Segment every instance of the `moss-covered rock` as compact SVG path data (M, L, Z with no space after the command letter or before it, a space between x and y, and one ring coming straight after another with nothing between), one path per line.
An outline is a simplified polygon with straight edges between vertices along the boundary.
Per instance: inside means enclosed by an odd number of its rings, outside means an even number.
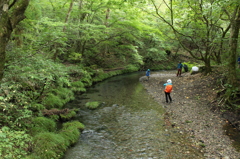
M94 109L98 108L101 104L100 102L94 101L92 102L87 102L85 105L86 107L90 109Z

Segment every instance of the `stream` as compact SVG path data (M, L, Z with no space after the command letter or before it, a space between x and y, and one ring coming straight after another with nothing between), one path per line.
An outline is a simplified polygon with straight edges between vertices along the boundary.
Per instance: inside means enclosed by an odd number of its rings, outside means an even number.
M183 159L196 159L204 158L203 153L198 149L191 145L189 137L177 129L168 129L164 119L164 108L149 95L139 80L140 77L144 76L145 72L138 72L134 73L116 76L96 84L87 90L87 92L76 97L77 98L66 106L69 108L80 108L77 119L86 126L80 137L78 142L65 153L64 159ZM86 109L84 105L90 101L98 101L103 104L98 109L94 110Z

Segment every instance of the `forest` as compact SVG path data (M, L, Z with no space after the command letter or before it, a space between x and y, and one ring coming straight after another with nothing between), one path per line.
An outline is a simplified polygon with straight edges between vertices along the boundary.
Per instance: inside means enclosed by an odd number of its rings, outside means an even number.
M237 61L239 55L240 0L99 0L1 0L0 5L0 78L1 82L0 95L0 136L1 140L0 147L0 157L5 159L22 158L30 159L45 158L61 158L66 150L77 141L84 126L81 122L71 120L78 110L72 110L64 108L65 104L74 99L76 93L85 92L87 87L112 76L132 72L145 70L149 68L153 70L167 70L176 69L176 65L181 57L187 57L191 60L184 63L204 66L204 74L209 76L215 67L224 74L225 79L219 79L219 83L224 86L219 98L221 106L238 114L240 107L239 99L240 93L239 88L240 70ZM59 122L63 124L61 130L56 126Z

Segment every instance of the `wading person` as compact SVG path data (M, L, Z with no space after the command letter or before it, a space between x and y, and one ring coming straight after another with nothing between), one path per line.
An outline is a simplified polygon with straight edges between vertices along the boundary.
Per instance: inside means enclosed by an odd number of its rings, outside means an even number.
M172 82L170 78L169 80L168 78L167 83L164 84L165 88L164 93L165 91L166 103L168 103L169 101L172 102L172 99L170 94L172 90Z
M182 70L183 65L182 64L180 61L177 66L177 77L178 75L181 76Z
M146 72L147 80L149 80L150 74L150 70L149 68Z

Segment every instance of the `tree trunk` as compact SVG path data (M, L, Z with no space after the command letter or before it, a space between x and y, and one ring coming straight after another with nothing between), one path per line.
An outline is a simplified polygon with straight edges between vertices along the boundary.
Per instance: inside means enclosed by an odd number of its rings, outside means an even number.
M68 12L65 19L65 23L67 24L71 13L72 11L73 4L73 0L72 0L70 4ZM66 24L63 28L63 32L65 32L66 28Z
M204 73L207 74L211 72L212 70L211 66L211 62L210 58L206 58L204 59L205 67Z
M0 3L0 81L1 81L3 77L5 61L6 51L5 52L6 47L14 28L15 28L17 24L25 18L24 13L28 5L30 0L16 0L12 1L6 0L1 0ZM11 5L10 3L11 1Z
M240 8L238 7L237 11L237 15L235 19L233 19L231 27L230 41L229 44L230 48L229 49L228 68L228 73L227 80L228 84L232 85L233 87L233 88L237 86L236 68L237 54L238 39L240 26Z
M108 27L108 22L110 15L110 10L108 7L106 11L105 26ZM109 48L108 49L108 44L105 44L105 48L103 52L102 57L105 57L107 55ZM108 32L106 32L106 35L108 35Z

